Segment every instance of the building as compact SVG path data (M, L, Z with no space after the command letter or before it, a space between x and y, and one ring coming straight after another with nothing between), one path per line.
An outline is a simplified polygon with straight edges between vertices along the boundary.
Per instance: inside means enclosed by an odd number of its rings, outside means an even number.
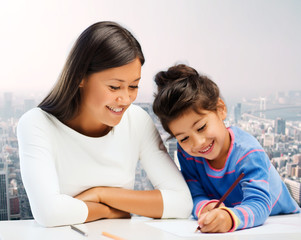
M12 102L13 96L14 95L10 92L5 92L4 95L4 103L2 116L4 120L6 120L12 117L13 117L14 114Z
M234 119L235 123L238 123L239 120L240 122L241 118L241 103L237 103L235 107L234 108Z
M278 134L285 135L286 126L286 122L285 120L281 118L277 118L275 121L275 133Z
M285 177L284 182L287 186L292 196L300 206L301 202L301 182L299 182L286 178Z
M9 207L8 188L8 180L6 168L5 164L0 162L0 220L9 220L10 218Z

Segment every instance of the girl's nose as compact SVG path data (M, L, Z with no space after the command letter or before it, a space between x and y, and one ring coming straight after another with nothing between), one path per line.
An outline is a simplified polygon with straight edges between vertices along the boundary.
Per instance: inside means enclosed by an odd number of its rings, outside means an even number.
M193 136L192 137L192 147L191 145L192 149L192 152L198 152L202 147L205 143L205 138L201 136L198 134Z

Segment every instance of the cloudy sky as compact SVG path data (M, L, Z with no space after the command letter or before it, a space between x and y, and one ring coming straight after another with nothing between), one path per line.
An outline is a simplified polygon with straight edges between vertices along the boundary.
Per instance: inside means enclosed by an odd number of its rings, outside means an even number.
M80 33L90 25L98 21L107 20L116 21L130 30L141 44L146 58L146 62L142 70L142 78L138 101L152 101L154 88L153 77L157 72L177 63L186 63L212 78L220 86L222 94L226 99L247 97L266 96L279 91L301 90L301 1L297 0L147 0L43 0L16 0L1 2L0 15L1 42L0 47L0 93L7 91L13 92L45 95L54 84L61 70L67 55L73 43Z

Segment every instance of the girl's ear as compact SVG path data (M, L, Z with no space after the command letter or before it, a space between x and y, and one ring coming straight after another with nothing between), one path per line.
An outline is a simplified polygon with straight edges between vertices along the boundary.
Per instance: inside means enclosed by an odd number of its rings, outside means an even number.
M227 115L227 109L226 105L222 99L220 97L217 104L217 109L218 115L220 118L220 119L224 121L226 119Z

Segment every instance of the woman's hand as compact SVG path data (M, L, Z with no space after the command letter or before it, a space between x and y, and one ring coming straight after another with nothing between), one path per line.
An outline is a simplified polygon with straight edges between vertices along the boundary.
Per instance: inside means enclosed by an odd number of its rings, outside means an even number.
M101 202L100 195L101 197L101 187L93 187L73 197L80 200L81 200L85 202L93 202L97 203Z
M217 208L209 211L207 211L203 213L199 216L198 223L201 229L201 232L214 233L220 233L227 232L232 228L233 224L232 219L230 215L226 210Z
M101 203L97 203L89 201L84 201L88 208L88 214L87 218L85 222L88 222L100 219L104 219L121 218L131 218L130 213L116 209Z

